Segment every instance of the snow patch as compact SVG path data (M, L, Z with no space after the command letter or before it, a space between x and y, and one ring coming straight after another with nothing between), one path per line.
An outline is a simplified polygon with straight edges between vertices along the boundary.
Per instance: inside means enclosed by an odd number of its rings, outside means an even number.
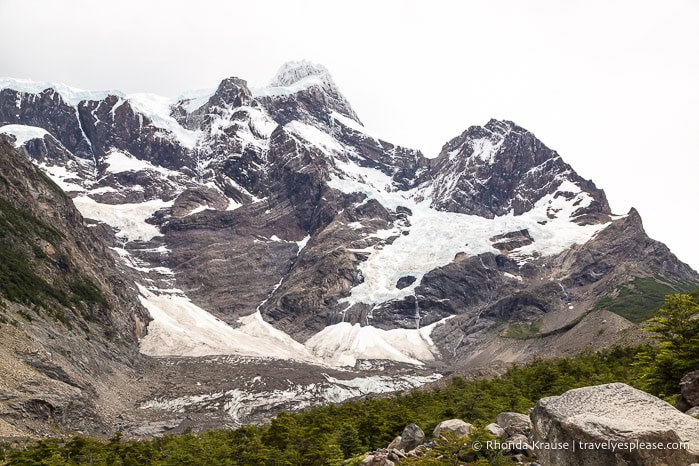
M102 204L86 196L80 196L73 199L75 205L84 217L103 222L118 230L116 236L131 241L139 240L147 241L161 234L157 226L145 222L156 212L161 209L172 206L173 201L163 201L159 199L133 204Z
M145 170L158 172L166 176L179 176L181 173L158 166L154 165L148 161L144 160L138 159L131 155L117 150L113 150L105 156L105 161L109 166L107 170L112 173L119 173L132 171L136 172Z
M328 326L308 340L305 345L311 352L326 363L336 366L354 366L358 359L385 359L417 365L422 365L424 361L434 360L438 352L430 336L432 330L440 323L435 323L418 330L414 329L400 329L384 330L369 326L363 326L344 322Z
M141 341L141 353L153 356L196 356L233 354L263 358L292 359L316 363L316 358L309 354L305 347L281 331L276 329L263 320L259 312L239 319L240 327L234 328L194 304L185 296L155 294L139 284L140 300L154 318L149 327L148 335Z
M299 137L309 143L317 147L326 154L338 153L342 153L344 150L343 146L334 138L326 133L313 126L294 120L284 126L284 129L288 131L292 134Z
M34 139L42 139L49 133L42 128L38 127L25 125L12 124L0 127L0 133L12 135L15 139L14 143L14 147L18 148L24 145L28 141Z

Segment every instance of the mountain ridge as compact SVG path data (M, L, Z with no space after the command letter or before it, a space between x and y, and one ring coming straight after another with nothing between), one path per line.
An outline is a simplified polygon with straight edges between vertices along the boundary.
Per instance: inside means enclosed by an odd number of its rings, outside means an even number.
M648 238L635 209L623 216L613 216L605 194L527 130L503 119L471 127L446 143L436 159L382 140L366 130L324 67L302 63L284 67L267 92L251 91L243 79L226 77L215 90L170 100L141 94L132 100L119 92L73 94L66 100L55 91L28 86L21 90L0 87L0 133L9 134L15 148L43 169L69 196L132 285L133 295L152 317L137 343L141 352L166 366L187 357L209 392L180 379L166 387L153 381L158 398L143 403L167 418L173 406L199 413L217 386L211 374L226 370L224 363L206 374L213 357L258 358L300 364L311 374L334 370L363 377L395 377L403 371L443 373L449 365L469 367L485 363L485 349L502 363L518 362L553 347L555 352L592 343L609 347L635 328L633 323L603 318L598 304L641 279L652 279L678 290L699 280L699 275L661 244ZM501 333L512 325L524 325L547 337L532 344L502 340ZM298 391L266 372L269 383L244 394L247 400L272 397L271 386ZM221 395L231 403L240 392L230 390ZM568 332L581 324L586 332ZM312 383L328 383L324 376Z

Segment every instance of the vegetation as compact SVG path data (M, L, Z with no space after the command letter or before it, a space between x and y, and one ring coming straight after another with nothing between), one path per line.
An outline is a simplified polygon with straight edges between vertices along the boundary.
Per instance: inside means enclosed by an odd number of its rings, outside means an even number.
M503 336L516 339L528 339L537 336L541 330L543 322L543 318L540 317L535 320L529 322L515 323L509 325Z
M635 323L639 323L648 319L663 303L666 295L681 292L686 292L695 288L698 284L687 282L672 282L658 276L654 278L637 278L629 283L625 284L616 290L617 297L603 297L595 304L595 309L604 309L617 314Z
M525 366L513 366L502 376L488 380L465 380L456 376L441 388L430 391L418 390L395 396L363 400L313 408L295 413L281 413L267 425L164 437L146 441L124 440L119 433L108 441L76 437L69 440L51 439L39 440L21 449L0 448L0 466L34 465L61 466L84 464L110 465L359 465L363 452L386 447L407 423L414 422L429 434L440 421L453 418L463 419L477 426L468 440L484 442L492 437L482 429L502 411L526 412L541 398L560 394L573 388L612 382L622 382L665 396L678 393L678 379L687 372L699 367L699 293L669 295L663 306L645 327L659 343L655 347L614 348L596 352L590 350L574 357L534 361ZM512 463L498 451L473 451L467 442L446 435L426 457L401 461L401 465L449 465L456 464L501 465Z
M53 439L38 441L27 448L6 453L6 465L73 465L77 464L112 465L312 465L343 464L362 452L384 447L400 434L407 423L414 422L429 434L443 419L460 418L481 427L493 421L499 412L508 411L528 412L538 399L561 393L572 388L616 381L633 384L640 378L641 368L632 364L640 348L617 348L602 352L587 352L571 358L537 360L526 366L514 367L496 379L469 381L456 377L443 388L430 391L416 390L407 394L312 408L298 413L282 413L266 426L246 426L234 431L222 431L174 436L145 441L124 441L119 435L108 442L78 437L66 441ZM408 464L452 464L454 458L466 457L484 464L503 464L497 452L482 451L476 456L461 444L447 441L436 450L449 453L452 457ZM486 436L481 429L473 435Z
M652 333L652 337L659 342L656 346L652 346L645 348L639 353L636 365L643 368L642 387L652 393L665 397L669 397L677 392L680 380L686 373L699 368L699 292L691 294L677 294L666 297L664 306L659 309L655 316L648 320L645 330Z
M91 280L72 272L69 257L64 254L55 254L51 258L36 242L45 241L55 249L64 237L62 233L33 216L29 211L16 208L6 200L0 198L0 293L6 300L23 304L29 307L38 314L42 308L46 314L70 327L70 322L64 310L79 308L83 317L90 318L89 307L95 305L108 308L108 303L97 286ZM56 277L52 283L36 272L43 264L47 264L54 269ZM22 310L21 315L27 320L33 320L31 313ZM7 318L3 317L0 323L8 323Z

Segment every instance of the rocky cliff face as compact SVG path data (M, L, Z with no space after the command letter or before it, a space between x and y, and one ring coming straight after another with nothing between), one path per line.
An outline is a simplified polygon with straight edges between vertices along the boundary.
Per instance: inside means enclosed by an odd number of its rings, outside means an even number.
M4 422L13 421L26 431L40 431L50 423L75 429L101 429L111 422L120 403L122 386L109 386L108 380L128 379L139 364L138 339L145 335L149 316L137 299L133 282L121 271L107 248L84 223L81 215L61 189L4 139L0 139L0 247L0 334L2 338L0 365L0 433Z
M610 324L599 316L607 300L645 280L675 291L699 284L699 275L663 246L647 237L637 212L613 216L603 191L581 176L530 132L509 121L492 120L484 126L473 126L446 144L436 159L385 141L368 132L325 68L304 62L285 64L267 88L251 90L243 79L227 78L215 90L168 99L151 95L80 91L62 86L0 79L0 131L69 195L105 247L89 239L105 258L111 255L126 284L113 292L145 306L153 319L140 343L141 352L158 358L220 356L291 359L307 364L372 368L384 364L427 365L437 371L441 363L473 365L488 361L483 349L497 355L509 335L544 336L548 348L583 347L590 342L571 341ZM102 264L83 271L99 287L115 282L95 274L112 269ZM617 333L634 325L626 320L610 330L603 344L613 344ZM541 349L535 345L516 353L506 361L528 358ZM128 334L126 317L117 319L118 334ZM579 322L588 330L572 334ZM145 331L147 316L137 313Z

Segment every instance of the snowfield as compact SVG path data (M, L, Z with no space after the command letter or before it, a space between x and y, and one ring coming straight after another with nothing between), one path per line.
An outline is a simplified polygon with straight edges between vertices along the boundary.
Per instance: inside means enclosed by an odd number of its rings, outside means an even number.
M360 359L383 359L421 365L422 361L433 360L438 353L429 335L436 324L419 330L405 329L385 330L342 323L327 327L307 341L305 346L264 321L259 311L238 320L239 326L234 328L193 303L179 290L151 290L139 285L140 299L153 318L148 328L148 334L141 342L141 352L153 356L187 356L232 355L291 360L335 367L352 366Z

